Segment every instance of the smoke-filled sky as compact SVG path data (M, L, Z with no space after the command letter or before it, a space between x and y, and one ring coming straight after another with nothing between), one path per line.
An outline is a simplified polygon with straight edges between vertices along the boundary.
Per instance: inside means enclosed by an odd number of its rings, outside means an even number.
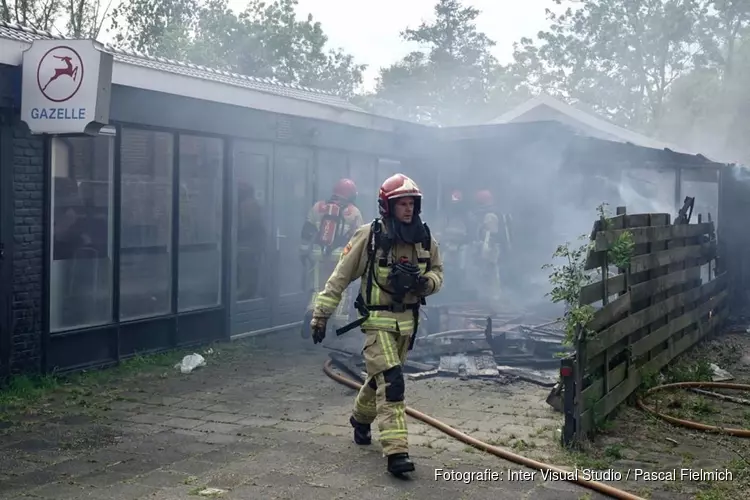
M320 21L332 47L340 47L354 55L358 62L370 65L365 76L365 86L369 90L374 87L379 68L389 65L418 47L402 41L398 34L406 27L417 27L422 20L432 20L435 0L299 0L298 14L301 18L311 12L316 20ZM463 5L476 7L481 13L477 21L477 27L495 41L494 54L501 62L509 62L512 56L512 44L523 36L534 37L539 30L546 28L545 9L554 7L553 0L530 0L515 2L496 0L468 0ZM230 0L229 5L237 12L242 11L246 4L246 0Z

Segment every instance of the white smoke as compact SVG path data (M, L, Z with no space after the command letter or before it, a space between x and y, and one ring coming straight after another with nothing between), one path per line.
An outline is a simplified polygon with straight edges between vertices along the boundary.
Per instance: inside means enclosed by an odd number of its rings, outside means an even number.
M739 164L735 164L728 167L732 175L737 181L745 183L745 182L750 183L750 166L743 165Z
M671 214L675 210L674 199L676 176L675 171L663 171L644 169L627 169L622 172L621 181L617 187L621 200L629 213L666 213Z

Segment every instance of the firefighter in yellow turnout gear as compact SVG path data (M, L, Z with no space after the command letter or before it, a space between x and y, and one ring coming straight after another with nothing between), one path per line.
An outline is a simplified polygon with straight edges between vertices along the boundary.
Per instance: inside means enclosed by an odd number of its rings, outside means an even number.
M485 189L476 193L475 199L476 205L476 210L475 214L477 230L473 250L474 271L472 279L478 286L479 296L496 306L502 297L502 288L500 268L501 258L508 258L510 250L509 216L499 215L494 207L493 195Z
M445 216L442 221L439 236L442 248L443 261L447 263L450 270L447 279L454 294L464 296L466 291L466 271L467 249L470 238L468 232L468 218L463 203L463 196L460 190L454 190L451 194L449 203L445 208Z
M371 443L371 424L378 418L379 436L389 471L396 476L415 470L408 454L408 439L405 410L405 384L402 366L418 330L419 307L425 303L424 297L439 292L443 282L443 267L437 243L419 217L422 196L417 184L402 174L396 174L386 180L380 188L379 203L381 218L359 228L343 251L341 259L316 301L311 327L315 344L323 341L328 319L338 306L343 292L350 283L361 278L361 288L355 304L360 316L358 320L336 332L340 334L359 325L366 336L363 350L367 379L356 397L350 422L354 429L354 442L364 445Z
M307 282L311 289L311 296L307 309L306 321L302 325L302 336L307 339L310 335L309 325L317 294L322 290L326 279L332 272L340 258L345 245L356 231L364 222L360 211L354 204L357 194L356 186L351 179L340 179L334 187L332 197L326 201L318 201L310 210L302 230L300 250L300 257L306 267L309 274ZM341 325L348 323L348 313L349 301L345 290L342 295L342 300L333 317L335 323Z

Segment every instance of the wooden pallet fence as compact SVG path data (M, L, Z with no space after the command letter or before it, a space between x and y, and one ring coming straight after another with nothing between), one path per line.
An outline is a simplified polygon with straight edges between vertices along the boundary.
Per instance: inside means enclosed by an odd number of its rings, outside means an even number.
M727 274L714 275L713 268L718 253L713 223L703 223L699 215L698 223L670 223L670 215L657 213L628 215L624 207L619 207L616 216L596 221L591 234L592 247L587 256L585 270L601 269L601 279L582 288L579 301L581 305L593 305L596 310L588 327L589 335L576 341L572 375L574 386L566 385L566 391L573 387L575 396L564 399L566 426L562 441L568 445L592 435L599 425L638 388L644 378L656 373L689 348L718 330L727 317ZM634 248L626 268L613 270L609 251L626 231L632 236Z

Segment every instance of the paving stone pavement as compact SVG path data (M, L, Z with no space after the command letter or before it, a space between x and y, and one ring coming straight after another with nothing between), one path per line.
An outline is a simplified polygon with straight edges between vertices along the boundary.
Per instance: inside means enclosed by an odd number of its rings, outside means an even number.
M474 450L410 418L410 443L417 470L410 481L396 479L387 474L379 445L360 447L351 442L351 429L347 423L354 392L324 376L321 368L328 352L287 335L274 340L284 344L249 347L229 358L207 356L208 366L186 375L171 374L135 387L125 384L108 392L103 410L92 417L73 413L51 417L0 436L0 499L38 498L60 500L86 498L122 500L148 499L163 500L190 498L208 487L223 489L220 499L336 499L354 495L361 499L434 499L437 495L457 499L554 499L605 498L570 483L542 481L538 472L534 480L469 482L436 480L435 471L530 471L517 465ZM547 391L529 384L499 385L491 382L435 379L407 382L408 404L481 439L501 444L523 443L523 454L542 457L561 418L543 403ZM90 394L90 401L104 400L104 395Z

